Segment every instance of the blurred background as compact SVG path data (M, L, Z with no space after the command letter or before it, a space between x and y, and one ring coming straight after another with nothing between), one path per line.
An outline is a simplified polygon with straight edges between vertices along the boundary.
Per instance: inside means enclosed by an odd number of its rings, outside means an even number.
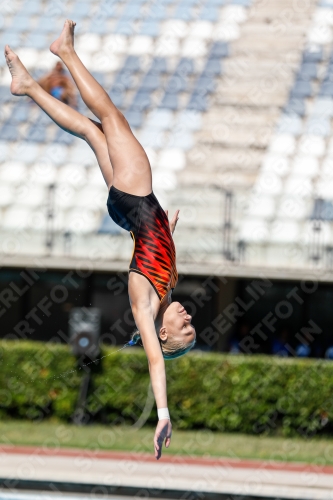
M191 308L198 334L198 349L226 351L247 350L238 344L269 312L276 318L272 327L264 323L252 352L278 353L281 342L291 347L282 349L284 355L330 356L333 343L332 274L333 257L332 234L333 141L330 134L333 109L332 6L330 0L310 1L301 6L285 3L244 0L187 0L87 2L48 2L30 1L4 3L1 18L1 41L16 50L31 73L53 95L91 118L67 71L47 49L60 32L66 17L77 21L75 46L81 59L125 115L151 160L155 193L169 214L180 208L180 219L175 236L178 266L181 278L173 296ZM127 296L127 271L133 244L127 233L114 224L106 210L107 189L92 151L84 142L59 129L29 98L12 97L9 90L10 76L3 57L0 70L1 125L0 132L0 172L1 336L7 338L28 338L46 341L57 336L60 329L66 334L72 307L95 307L101 311L101 334L105 343L120 344L134 329ZM59 295L52 299L51 315L45 315L37 303L51 293ZM303 328L317 329L316 341L311 342L298 332ZM252 281L260 279L264 286L251 294ZM211 331L215 341L207 342L207 332ZM213 324L221 314L224 325Z

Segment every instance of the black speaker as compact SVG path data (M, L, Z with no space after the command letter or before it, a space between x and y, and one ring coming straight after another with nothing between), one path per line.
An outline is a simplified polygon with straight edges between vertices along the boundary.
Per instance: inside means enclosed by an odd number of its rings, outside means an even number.
M98 308L93 308L80 307L71 309L69 319L69 338L73 353L76 356L86 355L91 359L96 359L100 352L99 343L101 316L101 310Z

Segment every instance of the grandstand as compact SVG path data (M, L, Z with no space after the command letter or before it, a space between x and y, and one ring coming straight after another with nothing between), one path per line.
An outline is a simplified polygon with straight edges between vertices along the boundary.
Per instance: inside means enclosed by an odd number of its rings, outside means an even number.
M57 59L47 49L59 32L66 17L76 19L76 47L80 57L125 115L148 154L153 170L153 187L163 207L172 212L179 207L181 219L175 235L178 262L187 273L211 274L219 263L228 262L229 271L246 277L256 273L255 269L266 267L273 277L283 267L286 276L297 276L303 269L319 265L331 267L333 206L331 202L333 143L330 138L330 123L333 113L332 48L333 1L310 2L304 7L290 7L290 2L264 2L253 0L175 0L50 3L37 0L9 2L4 8L1 31L2 45L9 43L19 54L30 71L37 77L49 70ZM28 265L36 257L50 256L55 267L71 267L75 259L93 259L100 269L127 269L133 242L109 217L106 209L107 189L93 154L86 144L62 131L28 99L16 98L9 93L10 76L3 57L0 84L2 110L0 134L0 252L5 265ZM78 110L92 116L81 101Z

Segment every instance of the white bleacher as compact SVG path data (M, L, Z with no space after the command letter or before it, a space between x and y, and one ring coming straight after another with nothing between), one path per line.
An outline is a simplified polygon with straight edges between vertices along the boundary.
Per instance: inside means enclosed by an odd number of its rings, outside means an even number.
M235 253L239 240L246 244L245 264L295 266L290 254L280 250L303 241L311 229L310 217L315 197L331 198L333 177L330 173L330 160L333 156L330 122L333 112L333 97L317 95L320 84L316 79L312 88L306 80L295 90L305 92L311 87L314 94L305 98L305 115L285 111L289 91L294 83L304 48L310 44L322 47L327 51L317 73L323 78L332 37L332 9L318 6L314 0L298 16L297 23L285 24L281 16L288 1L263 3L254 1L222 0L199 2L146 2L145 8L134 2L91 3L77 2L71 4L72 13L60 5L56 15L48 16L49 3L35 0L22 1L4 7L1 41L8 39L29 69L40 76L51 68L57 60L47 49L64 19L69 16L77 21L75 45L83 61L119 105L145 148L153 169L153 188L162 204L171 213L180 207L180 219L175 236L178 257L183 260L204 261L223 259L222 253L225 191L233 191L232 245ZM105 213L108 190L93 153L85 143L76 137L68 144L47 117L41 117L38 108L25 99L8 97L9 73L2 60L0 72L0 99L3 103L0 137L0 237L7 241L11 231L16 231L15 220L32 237L15 252L43 255L45 251L45 234L51 185L55 185L55 255L63 255L64 231L73 232L72 256L87 256L90 250L98 247L106 260L127 258L131 253L131 241L123 231L118 235L98 233ZM148 78L151 65L156 58L162 58L166 68ZM176 68L183 58L188 58L188 70L177 73ZM279 44L268 18L279 28ZM80 100L80 111L92 118L91 114ZM295 265L308 265L305 257ZM118 76L126 68L125 77ZM26 107L17 111L20 103Z

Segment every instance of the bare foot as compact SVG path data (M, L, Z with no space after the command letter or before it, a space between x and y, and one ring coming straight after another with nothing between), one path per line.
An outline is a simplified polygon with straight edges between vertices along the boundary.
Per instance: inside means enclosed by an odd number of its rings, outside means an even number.
M74 21L67 19L65 22L63 30L58 39L53 42L50 47L50 51L61 58L65 54L73 50L74 48L74 29L76 24Z
M29 88L33 82L32 78L22 63L19 58L7 44L4 53L9 70L12 76L12 80L10 88L12 94L17 96L21 96L26 95Z

